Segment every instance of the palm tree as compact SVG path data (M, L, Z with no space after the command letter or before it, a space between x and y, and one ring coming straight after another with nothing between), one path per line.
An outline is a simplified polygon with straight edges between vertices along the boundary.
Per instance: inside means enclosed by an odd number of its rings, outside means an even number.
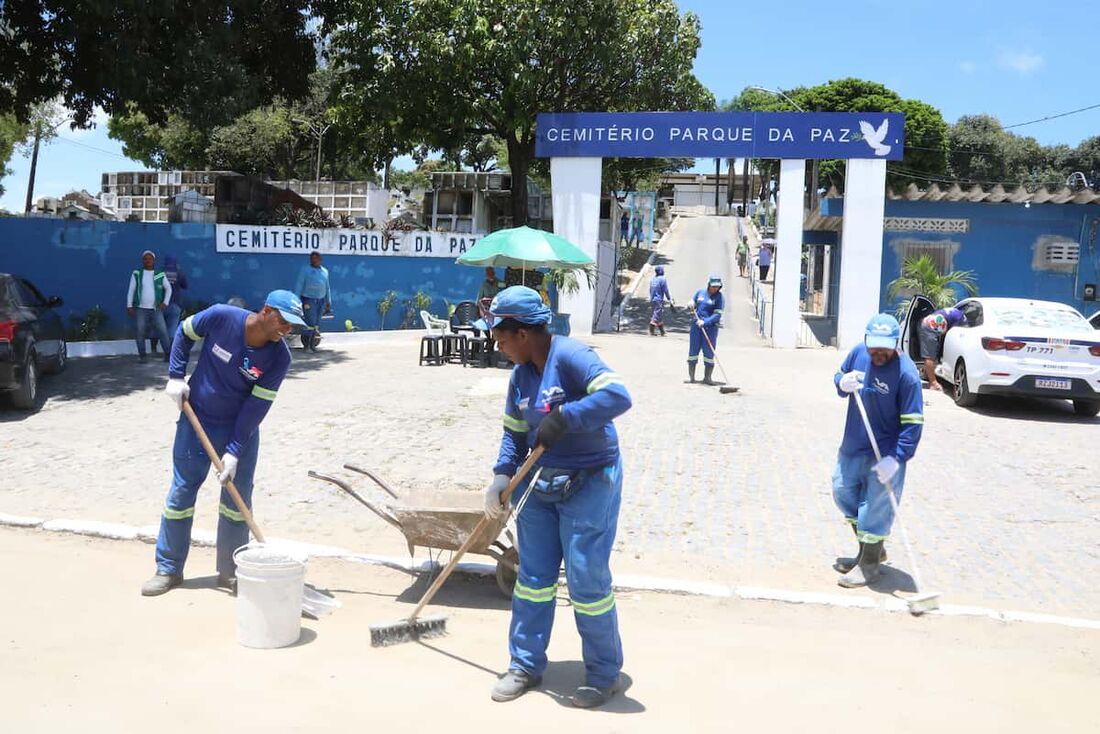
M958 291L961 289L968 296L977 295L978 291L974 271L952 271L941 275L933 258L928 255L905 258L900 277L892 281L888 286L887 296L892 301L900 297L904 297L897 309L900 318L908 312L912 296L918 294L927 297L936 308L944 308L954 305L959 299Z

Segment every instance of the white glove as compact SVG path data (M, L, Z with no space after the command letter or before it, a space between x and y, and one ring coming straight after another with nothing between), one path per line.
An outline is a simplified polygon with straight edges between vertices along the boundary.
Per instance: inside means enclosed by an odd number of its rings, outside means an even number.
M842 376L839 382L839 386L840 390L846 393L853 393L857 391L861 388L865 373L861 371L849 371Z
M218 473L218 480L223 485L230 481L234 480L238 466L238 458L227 452L222 457L223 470Z
M892 480L897 473L900 467L899 463L893 456L887 456L877 463L872 468L881 484L885 484Z
M186 381L181 378L170 378L167 382L165 389L167 396L175 403L177 410L182 411L182 401L189 397L189 387Z
M512 477L498 474L494 476L492 483L485 489L484 493L485 507L485 515L492 520L496 520L503 516L509 510L501 503L501 494L507 487Z

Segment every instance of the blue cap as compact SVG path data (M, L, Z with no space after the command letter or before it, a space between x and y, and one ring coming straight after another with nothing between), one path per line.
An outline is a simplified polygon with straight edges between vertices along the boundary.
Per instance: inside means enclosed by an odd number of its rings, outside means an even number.
M874 316L868 323L865 334L865 343L868 348L896 349L900 335L900 326L896 318L888 314L881 313Z
M723 287L723 282L721 277L716 274L709 275L708 283L708 287L716 286L720 288Z
M495 329L505 318L511 318L525 325L535 325L546 324L551 321L551 309L543 302L539 292L525 286L511 286L498 293L493 299L490 306L491 327Z
M289 290L275 290L269 293L265 301L265 305L276 309L287 322L301 326L305 326L302 304L300 298Z
M660 276L664 275L664 270L663 266L659 265L655 267L655 274L659 276Z

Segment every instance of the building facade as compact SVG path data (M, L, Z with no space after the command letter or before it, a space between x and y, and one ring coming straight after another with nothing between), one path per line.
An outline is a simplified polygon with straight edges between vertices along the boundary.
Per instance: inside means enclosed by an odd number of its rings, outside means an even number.
M106 207L113 209L120 219L150 222L168 222L172 198L185 191L193 191L212 199L215 193L215 186L218 176L232 173L225 171L198 171L176 170L170 171L109 172L102 174L100 199Z

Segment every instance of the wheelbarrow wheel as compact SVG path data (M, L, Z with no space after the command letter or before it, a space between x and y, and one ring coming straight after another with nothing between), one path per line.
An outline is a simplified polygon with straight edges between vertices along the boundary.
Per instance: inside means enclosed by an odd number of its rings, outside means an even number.
M513 546L504 551L502 559L497 561L495 578L498 588L505 597L511 598L517 578L517 572L519 560L518 550Z

